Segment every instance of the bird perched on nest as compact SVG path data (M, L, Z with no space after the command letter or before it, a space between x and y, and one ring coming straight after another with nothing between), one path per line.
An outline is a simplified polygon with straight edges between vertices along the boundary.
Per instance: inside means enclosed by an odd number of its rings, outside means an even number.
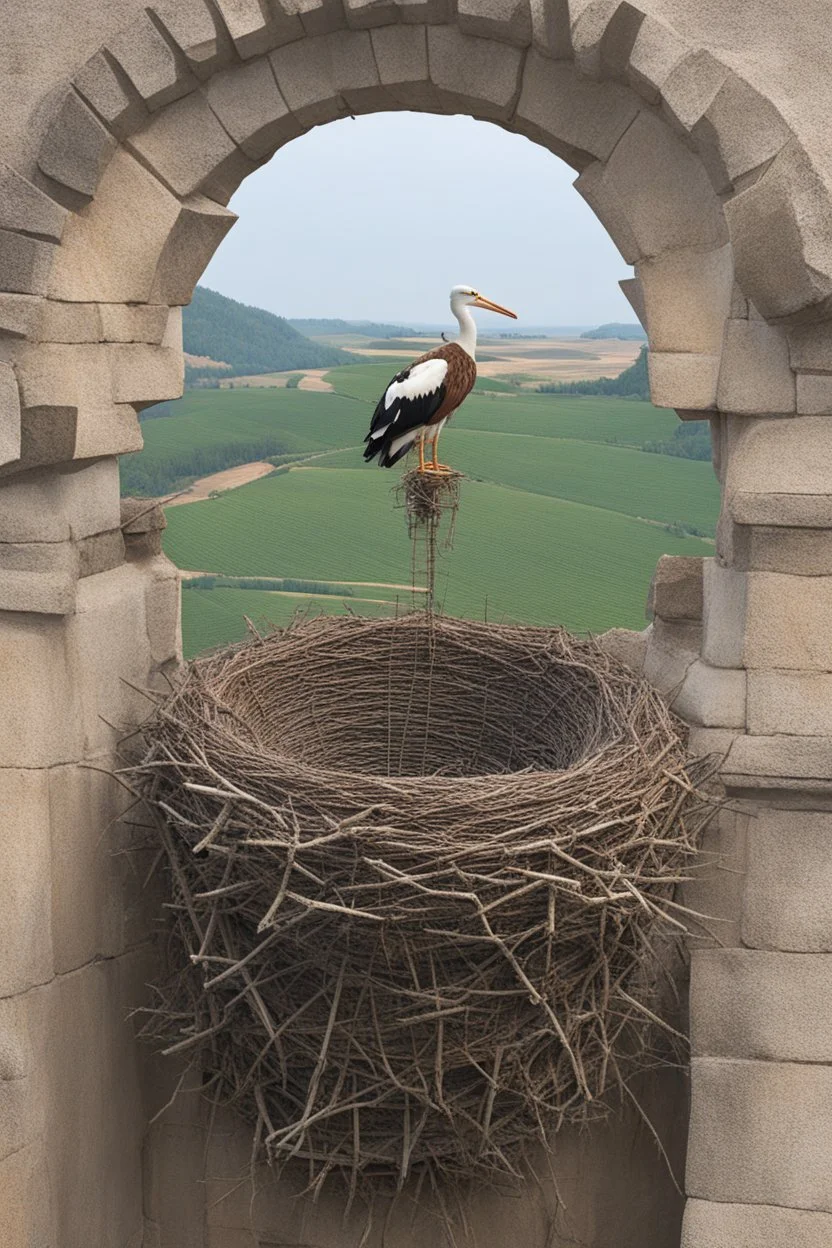
M421 356L394 377L385 390L374 412L363 458L368 461L378 456L379 467L392 467L417 443L419 452L418 472L449 472L450 468L439 463L437 457L437 442L445 422L461 404L474 386L477 373L475 359L477 325L469 309L474 306L517 319L515 313L485 298L469 285L458 285L450 293L450 306L460 326L459 338ZM427 463L425 453L426 444L431 447L431 459Z

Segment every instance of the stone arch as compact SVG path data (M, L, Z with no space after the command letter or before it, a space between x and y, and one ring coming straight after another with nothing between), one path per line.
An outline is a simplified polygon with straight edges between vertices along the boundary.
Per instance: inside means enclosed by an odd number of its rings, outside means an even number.
M30 678L8 688L0 760L5 803L26 819L25 855L15 846L6 864L14 884L0 997L27 996L8 1024L12 1068L39 1071L32 1122L13 1128L10 1155L31 1166L27 1218L48 1211L56 1243L139 1244L138 1148L145 1122L134 1058L120 1028L120 982L131 999L142 968L117 905L124 884L95 848L118 810L91 776L111 761L116 727L142 716L140 686L178 659L176 579L160 555L157 514L120 515L116 455L139 446L138 409L179 393L183 378L178 310L234 219L226 205L239 180L305 129L348 114L403 108L482 117L541 143L576 168L577 185L637 273L626 290L648 330L654 401L712 422L724 503L716 559L698 567L660 566L652 594L655 618L644 670L666 690L682 684L679 707L694 726L697 747L730 751L721 775L737 801L763 800L758 874L700 904L722 915L732 948L699 951L692 1004L696 1053L685 1248L797 1234L781 1206L796 1205L825 1243L832 1192L816 1163L814 1126L789 1139L791 1104L808 1111L832 1091L819 1078L832 1050L789 1029L790 1018L751 1007L783 999L778 975L793 979L769 951L832 949L820 918L804 919L793 882L791 918L777 917L770 880L794 865L774 836L784 806L800 807L798 841L811 879L829 869L820 842L832 767L832 723L822 710L832 663L828 640L832 476L828 420L832 410L832 216L828 174L785 112L706 39L685 37L663 15L686 8L682 0L161 0L116 33L47 97L36 115L37 155L31 166L0 169L0 634ZM175 1108L149 1149L149 1210L167 1183L166 1227L148 1212L146 1248L161 1234L184 1246L204 1218L196 1116ZM52 1162L37 1152L42 1113L52 1124L58 1111L42 1091L65 1083L75 1120L94 1102L96 1131L120 1168L107 1208L79 1204L77 1193L105 1175L108 1155L86 1170L83 1153L59 1138ZM604 1146L619 1187L610 1221L617 1229L634 1185L658 1186L641 1139L625 1172L612 1135ZM35 1051L30 1006L83 1044L80 1082L67 1052ZM492 1200L475 1215L507 1244L517 1240L516 1216ZM243 1215L207 1229L211 1244L254 1243ZM798 592L808 603L809 630L796 643L783 623ZM593 1170L579 1141L568 1154L575 1191ZM528 1204L526 1241L545 1243L540 1205ZM675 1224L678 1208L642 1194L642 1206ZM766 1120L781 1149L754 1134L763 1105L773 1105ZM323 1242L340 1242L325 1215L314 1228ZM59 838L84 822L92 831L67 847ZM643 638L617 639L630 657L643 653ZM282 1190L275 1194L273 1229L288 1208ZM801 697L818 699L794 732ZM13 1247L48 1234L29 1224ZM104 1079L92 1078L101 1032ZM34 920L51 907L51 936ZM122 1130L115 1132L109 1101L119 1105Z

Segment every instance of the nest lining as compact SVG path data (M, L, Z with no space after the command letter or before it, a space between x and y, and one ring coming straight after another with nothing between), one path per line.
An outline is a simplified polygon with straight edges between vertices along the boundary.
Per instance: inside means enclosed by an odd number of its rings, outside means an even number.
M349 1181L404 1181L408 1174L466 1177L485 1171L515 1172L525 1147L565 1121L582 1120L608 1103L609 1093L656 1060L655 943L678 919L672 898L693 854L702 817L679 727L657 694L596 646L556 630L504 627L415 615L394 619L320 618L191 665L183 684L146 729L148 752L138 771L140 789L159 813L173 902L169 974L147 1030L174 1052L190 1051L219 1099L232 1103L254 1125L256 1149L275 1162L306 1158L316 1184L335 1171Z

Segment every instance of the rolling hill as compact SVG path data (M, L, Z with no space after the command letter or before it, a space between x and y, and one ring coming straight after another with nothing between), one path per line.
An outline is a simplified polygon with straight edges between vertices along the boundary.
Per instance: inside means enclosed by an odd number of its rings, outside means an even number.
M289 324L302 334L311 337L324 337L336 335L359 335L371 338L383 339L414 336L415 330L403 326L367 321L352 321L336 318L289 318Z
M352 358L344 351L315 342L303 335L285 319L264 310L243 304L202 286L196 286L191 304L183 310L183 343L186 354L223 362L228 368L189 369L189 378L207 375L215 377L258 374L296 369L331 367L346 363Z
M582 332L580 337L584 339L603 339L616 338L626 340L642 340L647 338L646 332L639 323L607 323L598 327Z

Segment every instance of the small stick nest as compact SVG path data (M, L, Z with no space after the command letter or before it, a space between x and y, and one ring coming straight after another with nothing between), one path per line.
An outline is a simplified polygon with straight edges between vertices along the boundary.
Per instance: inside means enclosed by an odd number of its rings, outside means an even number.
M171 969L147 1028L171 1052L190 1052L216 1098L232 1104L253 1124L256 1150L275 1162L306 1158L315 1186L339 1172L354 1194L359 1184L517 1171L525 1147L565 1121L583 1120L657 1058L657 939L681 925L673 894L691 859L704 815L679 726L655 692L589 640L576 640L560 630L498 626L415 614L395 619L319 618L191 664L183 683L146 728L147 754L136 770L140 790L157 811L172 900Z
M438 525L445 514L450 511L453 523L459 504L459 487L464 475L454 470L439 472L428 471L423 472L413 469L403 475L399 488L404 498L404 506L411 535L422 526Z

